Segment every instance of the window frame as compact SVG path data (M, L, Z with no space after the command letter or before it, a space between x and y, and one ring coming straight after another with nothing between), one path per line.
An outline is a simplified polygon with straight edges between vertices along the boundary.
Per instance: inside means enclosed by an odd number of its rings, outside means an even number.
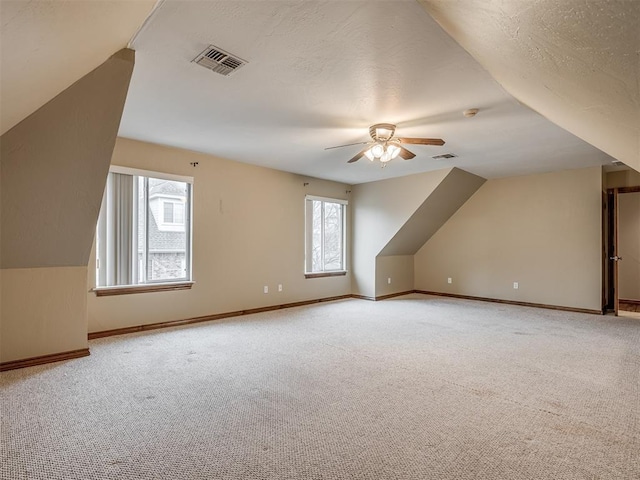
M346 275L348 270L347 259L347 244L347 212L348 200L343 199L311 195L305 195L305 248L304 271L305 278L316 278L323 277L342 276ZM313 239L313 201L318 201L323 202L322 207L322 211L324 211L324 203L331 203L341 205L341 213L342 217L341 226L341 237L342 255L341 264L342 268L330 270L313 271L312 261ZM324 235L321 235L322 251L324 251ZM322 230L324 233L324 215L322 215L323 219L323 226Z
M144 177L144 186L148 185L148 178L180 182L187 184L187 198L184 204L184 224L168 224L172 226L184 226L185 240L185 277L155 280L147 280L144 272L145 281L140 283L109 285L101 285L100 260L107 255L106 248L100 244L102 235L99 234L100 230L108 228L106 215L102 215L102 211L105 206L106 193L103 199L96 231L96 286L92 290L98 296L173 290L182 289L190 289L193 284L193 258L192 254L193 248L193 190L194 178L187 176L120 166L110 166L109 174L114 173L139 177ZM149 228L149 221L145 218L144 240L145 250L144 254L145 264L148 256ZM150 216L150 199L145 191L144 201L145 205L145 215ZM133 230L137 230L137 209L132 213L134 217ZM138 189L137 182L135 181L134 191L137 198ZM133 235L126 240L133 242ZM163 220L164 213L162 205L161 214ZM134 249L137 257L137 245ZM132 267L137 271L137 265ZM137 259L133 261L137 264Z

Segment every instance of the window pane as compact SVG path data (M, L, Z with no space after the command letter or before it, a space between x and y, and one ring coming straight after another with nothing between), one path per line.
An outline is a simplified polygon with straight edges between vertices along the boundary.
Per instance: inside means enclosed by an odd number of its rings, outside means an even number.
M185 206L184 204L174 203L173 206L173 222L177 224L184 224L184 212Z
M147 230L148 246L147 253L148 257L146 267L147 281L169 280L186 278L187 250L187 233L184 223L174 226L174 213L177 207L182 206L183 211L187 202L188 190L188 183L150 178L148 178L148 221ZM165 222L172 224L164 227ZM171 214L170 219L167 211Z
M312 272L318 272L323 270L322 259L322 202L313 200L312 232Z
M146 283L146 211L147 207L145 177L136 177L137 179L138 192L137 199L137 238L135 243L137 246L137 277L133 283Z
M170 202L164 202L164 222L167 223L173 223L174 221L174 204Z
M325 202L324 207L324 270L340 270L343 268L342 263L342 237L342 208L341 204Z

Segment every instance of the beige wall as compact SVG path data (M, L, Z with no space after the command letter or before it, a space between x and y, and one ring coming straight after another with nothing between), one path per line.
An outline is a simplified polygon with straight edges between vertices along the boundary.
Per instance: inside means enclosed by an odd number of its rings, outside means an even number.
M1 360L3 362L87 348L87 301L86 296L87 266L82 267L67 267L6 269L2 270L2 304L1 309L2 325L0 339Z
M376 296L376 257L425 200L450 172L451 168L437 171L356 185L353 188L353 230L352 243L354 275L352 289L354 294L372 297Z
M415 256L415 288L423 290L597 310L601 308L602 265L601 260L601 168L595 167L547 174L498 179L487 181L420 250ZM519 282L519 290L513 289L513 282ZM454 280L452 284L446 283L449 276Z
M395 293L410 291L414 289L414 255L395 255L393 256L378 256L376 259L376 285L375 296L382 296ZM391 283L388 282L390 277Z
M88 293L89 331L92 332L306 300L349 294L352 276L304 279L304 197L308 194L349 200L349 186L216 158L208 155L119 138L113 155L112 164L194 177L193 196L193 278L196 283L191 290L103 297ZM95 285L94 269L90 268L89 288ZM264 285L269 286L269 294L262 293ZM283 285L283 292L277 292L278 283ZM200 162L196 168L192 167L189 162ZM93 256L88 265L96 265ZM350 219L351 204L346 211Z
M619 263L619 270L618 274L619 284L619 298L640 300L640 192L618 194L618 255L623 258Z
M451 168L438 171L358 185L354 187L354 281L352 286L354 293L370 297L375 297L413 289L413 265L409 260L418 250L486 180L457 168ZM388 277L392 277L392 284L388 283Z
M640 186L640 172L630 169L626 170L606 173L606 184L607 188L616 188L625 187Z
M134 63L134 51L123 49L3 135L1 139L1 249L2 281L0 293L0 362L4 362L87 348L87 304L86 295L87 267L101 198Z
M439 184L431 192L425 192L425 199L422 203L400 228L378 254L383 256L400 255L414 255L422 246L478 189L483 183L487 180L458 168L453 168Z

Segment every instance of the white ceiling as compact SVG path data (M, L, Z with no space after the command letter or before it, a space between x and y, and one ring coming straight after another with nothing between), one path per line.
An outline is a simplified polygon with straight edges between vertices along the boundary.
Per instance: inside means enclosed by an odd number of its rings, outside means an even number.
M129 0L85 1L69 0L44 1L0 0L1 35L0 40L0 96L1 100L0 117L0 133L4 133L102 63L119 50L126 47L131 38L153 8L156 0Z
M230 159L353 184L455 166L487 178L560 170L609 163L611 158L516 101L413 0L381 1L165 1L161 3L131 44L136 51L136 64L121 126L121 136L194 150ZM442 137L447 143L442 147L410 146L417 157L410 161L394 160L385 169L364 159L351 165L345 162L361 148L357 146L325 151L324 147L368 140L367 127L376 122L397 123L400 136ZM210 43L247 60L248 64L227 78L191 62ZM462 117L463 109L478 107L481 111L473 120ZM432 160L431 156L451 152L459 156L452 160Z
M559 125L640 171L640 0L597 1L571 0L484 1L470 0L422 0L428 12L514 96Z

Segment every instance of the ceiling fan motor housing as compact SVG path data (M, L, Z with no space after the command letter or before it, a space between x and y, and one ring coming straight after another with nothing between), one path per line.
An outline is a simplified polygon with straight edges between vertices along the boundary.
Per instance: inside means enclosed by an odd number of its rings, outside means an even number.
M384 142L392 138L395 132L396 126L392 124L385 123L373 124L369 129L370 137L375 141L379 141Z

